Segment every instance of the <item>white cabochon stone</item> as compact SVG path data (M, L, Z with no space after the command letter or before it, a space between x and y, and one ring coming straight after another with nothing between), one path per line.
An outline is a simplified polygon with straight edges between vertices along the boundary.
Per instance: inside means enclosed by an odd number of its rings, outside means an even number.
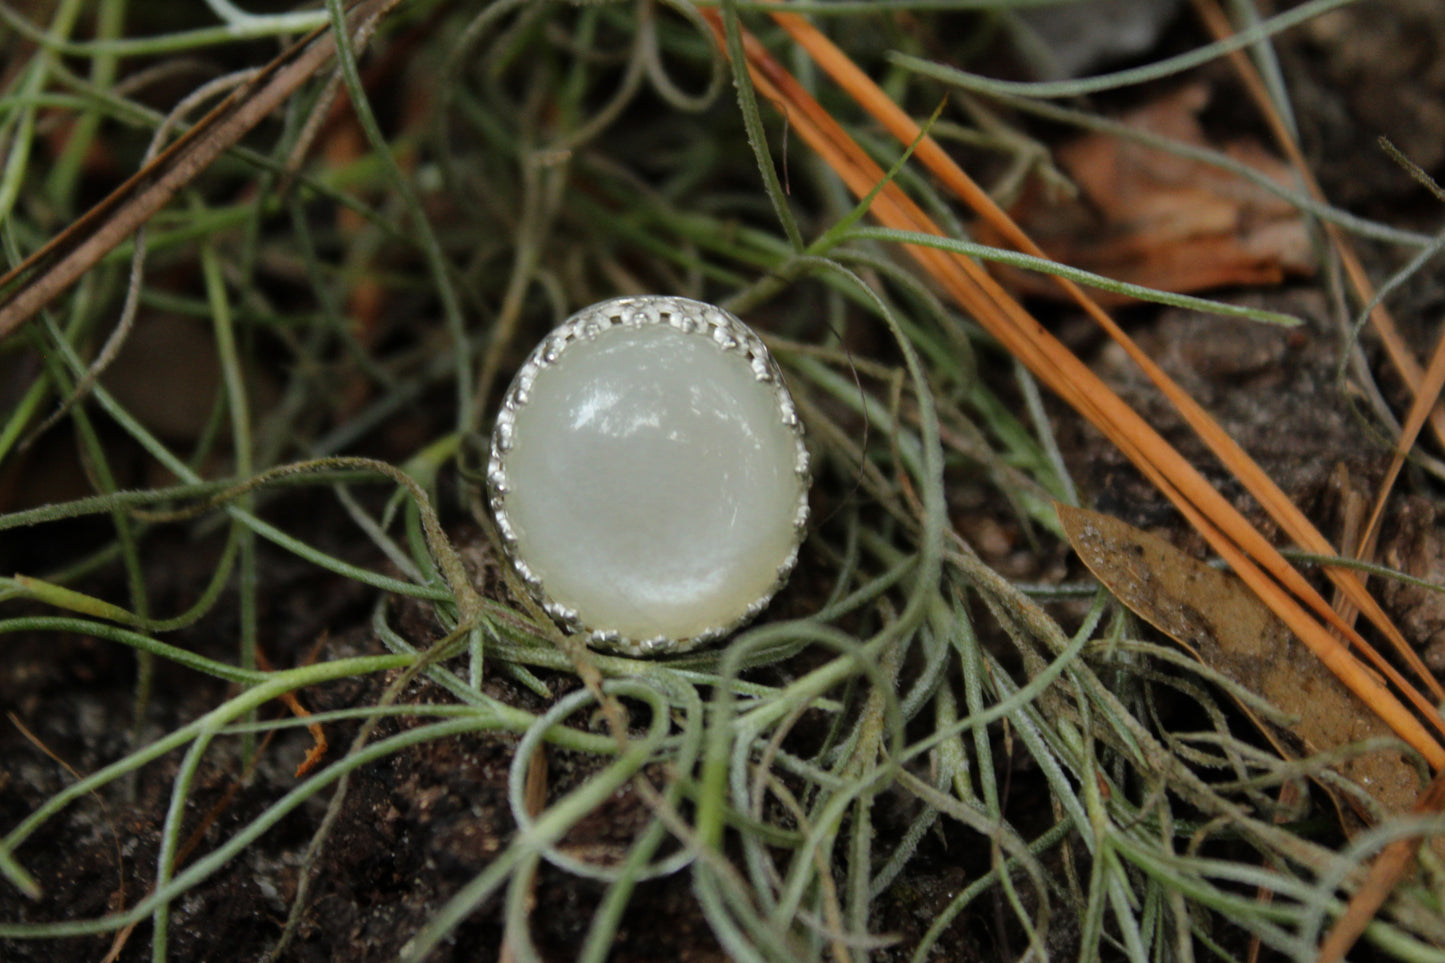
M583 311L543 342L513 384L501 422L512 416L506 450L494 440L493 504L514 539L510 550L544 602L593 634L593 641L627 651L665 651L697 636L716 636L748 616L769 599L795 558L801 523L806 516L806 455L782 380L759 341L741 322L717 309L685 298L620 298Z

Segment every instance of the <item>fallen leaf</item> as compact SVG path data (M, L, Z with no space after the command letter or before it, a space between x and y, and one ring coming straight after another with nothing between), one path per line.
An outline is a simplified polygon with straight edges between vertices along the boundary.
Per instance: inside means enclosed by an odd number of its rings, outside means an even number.
M1058 504L1058 516L1072 546L1094 575L1125 605L1221 674L1265 698L1295 721L1286 726L1288 734L1307 753L1322 752L1367 739L1391 736L1391 731L1369 707L1336 679L1238 578L1197 561L1160 538L1106 515ZM1363 787L1384 809L1396 814L1410 811L1421 789L1417 771L1401 751L1390 749L1363 754L1338 765L1337 770ZM1290 754L1289 738L1243 707L1282 753Z
M1248 180L1214 166L1101 131L1081 138L1058 150L1057 163L1077 184L1080 196L1071 202L1028 195L1011 213L1054 259L1120 280L1176 292L1280 283L1286 276L1312 273L1314 262L1309 234L1297 208ZM1194 84L1121 118L1129 127L1187 144L1210 147L1197 117L1210 97L1206 87ZM1284 186L1293 182L1290 168L1253 142L1240 141L1223 146L1226 154ZM1058 297L1058 287L1039 275L1009 271L1006 278L1027 294ZM1128 300L1100 292L1104 304Z

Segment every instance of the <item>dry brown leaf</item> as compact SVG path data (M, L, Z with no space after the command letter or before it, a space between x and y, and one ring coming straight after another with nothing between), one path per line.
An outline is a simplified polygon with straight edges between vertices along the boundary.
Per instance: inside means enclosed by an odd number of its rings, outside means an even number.
M1238 578L1197 561L1160 538L1107 515L1057 504L1058 516L1073 547L1095 576L1127 607L1186 648L1195 657L1233 681L1258 694L1296 720L1287 729L1307 753L1326 751L1367 739L1391 736L1391 731L1367 705L1340 683ZM1412 808L1420 788L1417 770L1399 750L1382 750L1355 757L1337 768L1364 788L1389 812L1404 813ZM1245 708L1280 750L1287 751L1287 741Z
M1081 189L1079 199L1067 201L1030 195L1011 214L1053 258L1116 279L1180 293L1228 286L1274 284L1289 276L1312 272L1314 261L1308 229L1295 206L1238 176L1201 162L1106 133L1093 133L1060 148L1056 160ZM1191 85L1124 116L1124 124L1189 145L1210 146L1197 117L1210 97L1205 85ZM1292 170L1251 141L1226 144L1223 152L1285 186L1291 182ZM1057 297L1061 291L1050 280L1027 272L1008 272L1009 282L1032 294ZM1121 303L1127 299L1100 294L1105 303Z

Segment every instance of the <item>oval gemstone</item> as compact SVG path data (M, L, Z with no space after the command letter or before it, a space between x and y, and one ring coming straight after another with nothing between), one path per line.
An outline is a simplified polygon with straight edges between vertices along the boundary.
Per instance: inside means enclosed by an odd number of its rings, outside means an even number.
M665 651L716 637L762 608L791 568L806 513L807 459L792 405L776 367L753 332L721 309L680 298L623 298L589 308L544 340L512 385L493 441L493 507L519 570L554 616L592 633L592 642L629 651Z

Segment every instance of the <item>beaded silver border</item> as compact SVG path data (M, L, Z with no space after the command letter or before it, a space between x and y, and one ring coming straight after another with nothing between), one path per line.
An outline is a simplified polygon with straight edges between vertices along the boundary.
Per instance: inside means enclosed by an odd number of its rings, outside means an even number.
M524 584L551 617L573 632L587 632L587 645L635 656L680 653L718 641L758 616L792 573L808 520L809 460L800 419L781 372L760 338L742 320L713 305L682 297L651 295L620 297L597 303L576 313L542 340L517 372L505 396L493 429L487 477L489 502L507 556ZM773 585L735 621L682 639L665 638L631 639L615 631L591 629L580 621L577 612L551 599L538 575L518 556L516 534L506 510L507 486L506 455L512 448L517 411L526 404L537 373L554 364L571 345L595 339L611 328L667 324L681 331L711 339L721 350L737 352L749 362L757 381L773 386L779 417L792 432L796 446L795 472L803 484L793 523L795 536L791 551L778 569Z

